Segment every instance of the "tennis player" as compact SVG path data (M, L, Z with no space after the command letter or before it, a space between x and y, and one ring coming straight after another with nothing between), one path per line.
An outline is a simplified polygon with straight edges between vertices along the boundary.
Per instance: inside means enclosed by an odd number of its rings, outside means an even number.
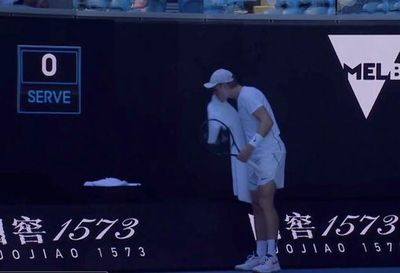
M283 188L284 184L284 171L286 152L285 146L280 137L280 131L276 122L271 106L263 93L256 88L247 86L240 85L234 78L231 72L225 69L218 69L210 76L210 81L203 85L208 89L212 89L214 94L222 101L226 101L229 98L237 100L239 118L247 139L247 143L241 150L238 157L241 161L245 162L250 159L256 163L258 167L258 172L249 165L249 174L248 185L251 195L252 207L255 219L256 241L256 252L248 256L246 260L241 264L234 266L238 270L252 270L256 272L274 272L280 270L280 265L276 253L276 242L278 234L279 222L279 218L274 205L274 196L277 189Z

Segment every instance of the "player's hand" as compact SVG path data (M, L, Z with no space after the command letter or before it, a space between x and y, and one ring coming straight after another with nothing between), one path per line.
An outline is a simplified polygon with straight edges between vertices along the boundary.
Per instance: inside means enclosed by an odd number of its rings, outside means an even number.
M250 157L254 149L253 145L247 144L241 151L238 156L238 159L243 162L246 162Z

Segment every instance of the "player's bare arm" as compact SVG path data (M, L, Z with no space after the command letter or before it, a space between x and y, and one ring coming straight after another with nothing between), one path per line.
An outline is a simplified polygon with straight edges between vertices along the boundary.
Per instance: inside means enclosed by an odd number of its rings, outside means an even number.
M258 108L253 114L260 122L260 124L257 132L264 137L266 136L272 127L273 125L273 121L267 111L264 106L262 106Z
M265 137L271 128L272 128L273 122L270 116L263 105L256 110L253 114L260 122L260 124L257 133L261 135L263 137ZM246 162L250 157L255 148L256 147L248 143L241 151L238 156L238 159L242 161L242 162Z

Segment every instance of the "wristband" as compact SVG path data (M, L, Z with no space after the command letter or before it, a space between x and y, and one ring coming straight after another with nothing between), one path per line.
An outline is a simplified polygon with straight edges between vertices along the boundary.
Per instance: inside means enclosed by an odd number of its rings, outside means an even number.
M257 132L250 141L249 144L254 147L256 147L259 143L260 142L261 142L263 138L264 137L259 134Z

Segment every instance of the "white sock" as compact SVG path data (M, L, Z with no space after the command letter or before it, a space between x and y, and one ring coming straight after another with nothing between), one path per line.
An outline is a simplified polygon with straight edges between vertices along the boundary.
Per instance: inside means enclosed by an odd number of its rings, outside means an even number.
M262 257L266 255L267 251L267 240L257 240L256 243L256 252L257 256Z
M271 239L270 239L266 241L267 243L267 254L274 256L276 255L276 241Z

